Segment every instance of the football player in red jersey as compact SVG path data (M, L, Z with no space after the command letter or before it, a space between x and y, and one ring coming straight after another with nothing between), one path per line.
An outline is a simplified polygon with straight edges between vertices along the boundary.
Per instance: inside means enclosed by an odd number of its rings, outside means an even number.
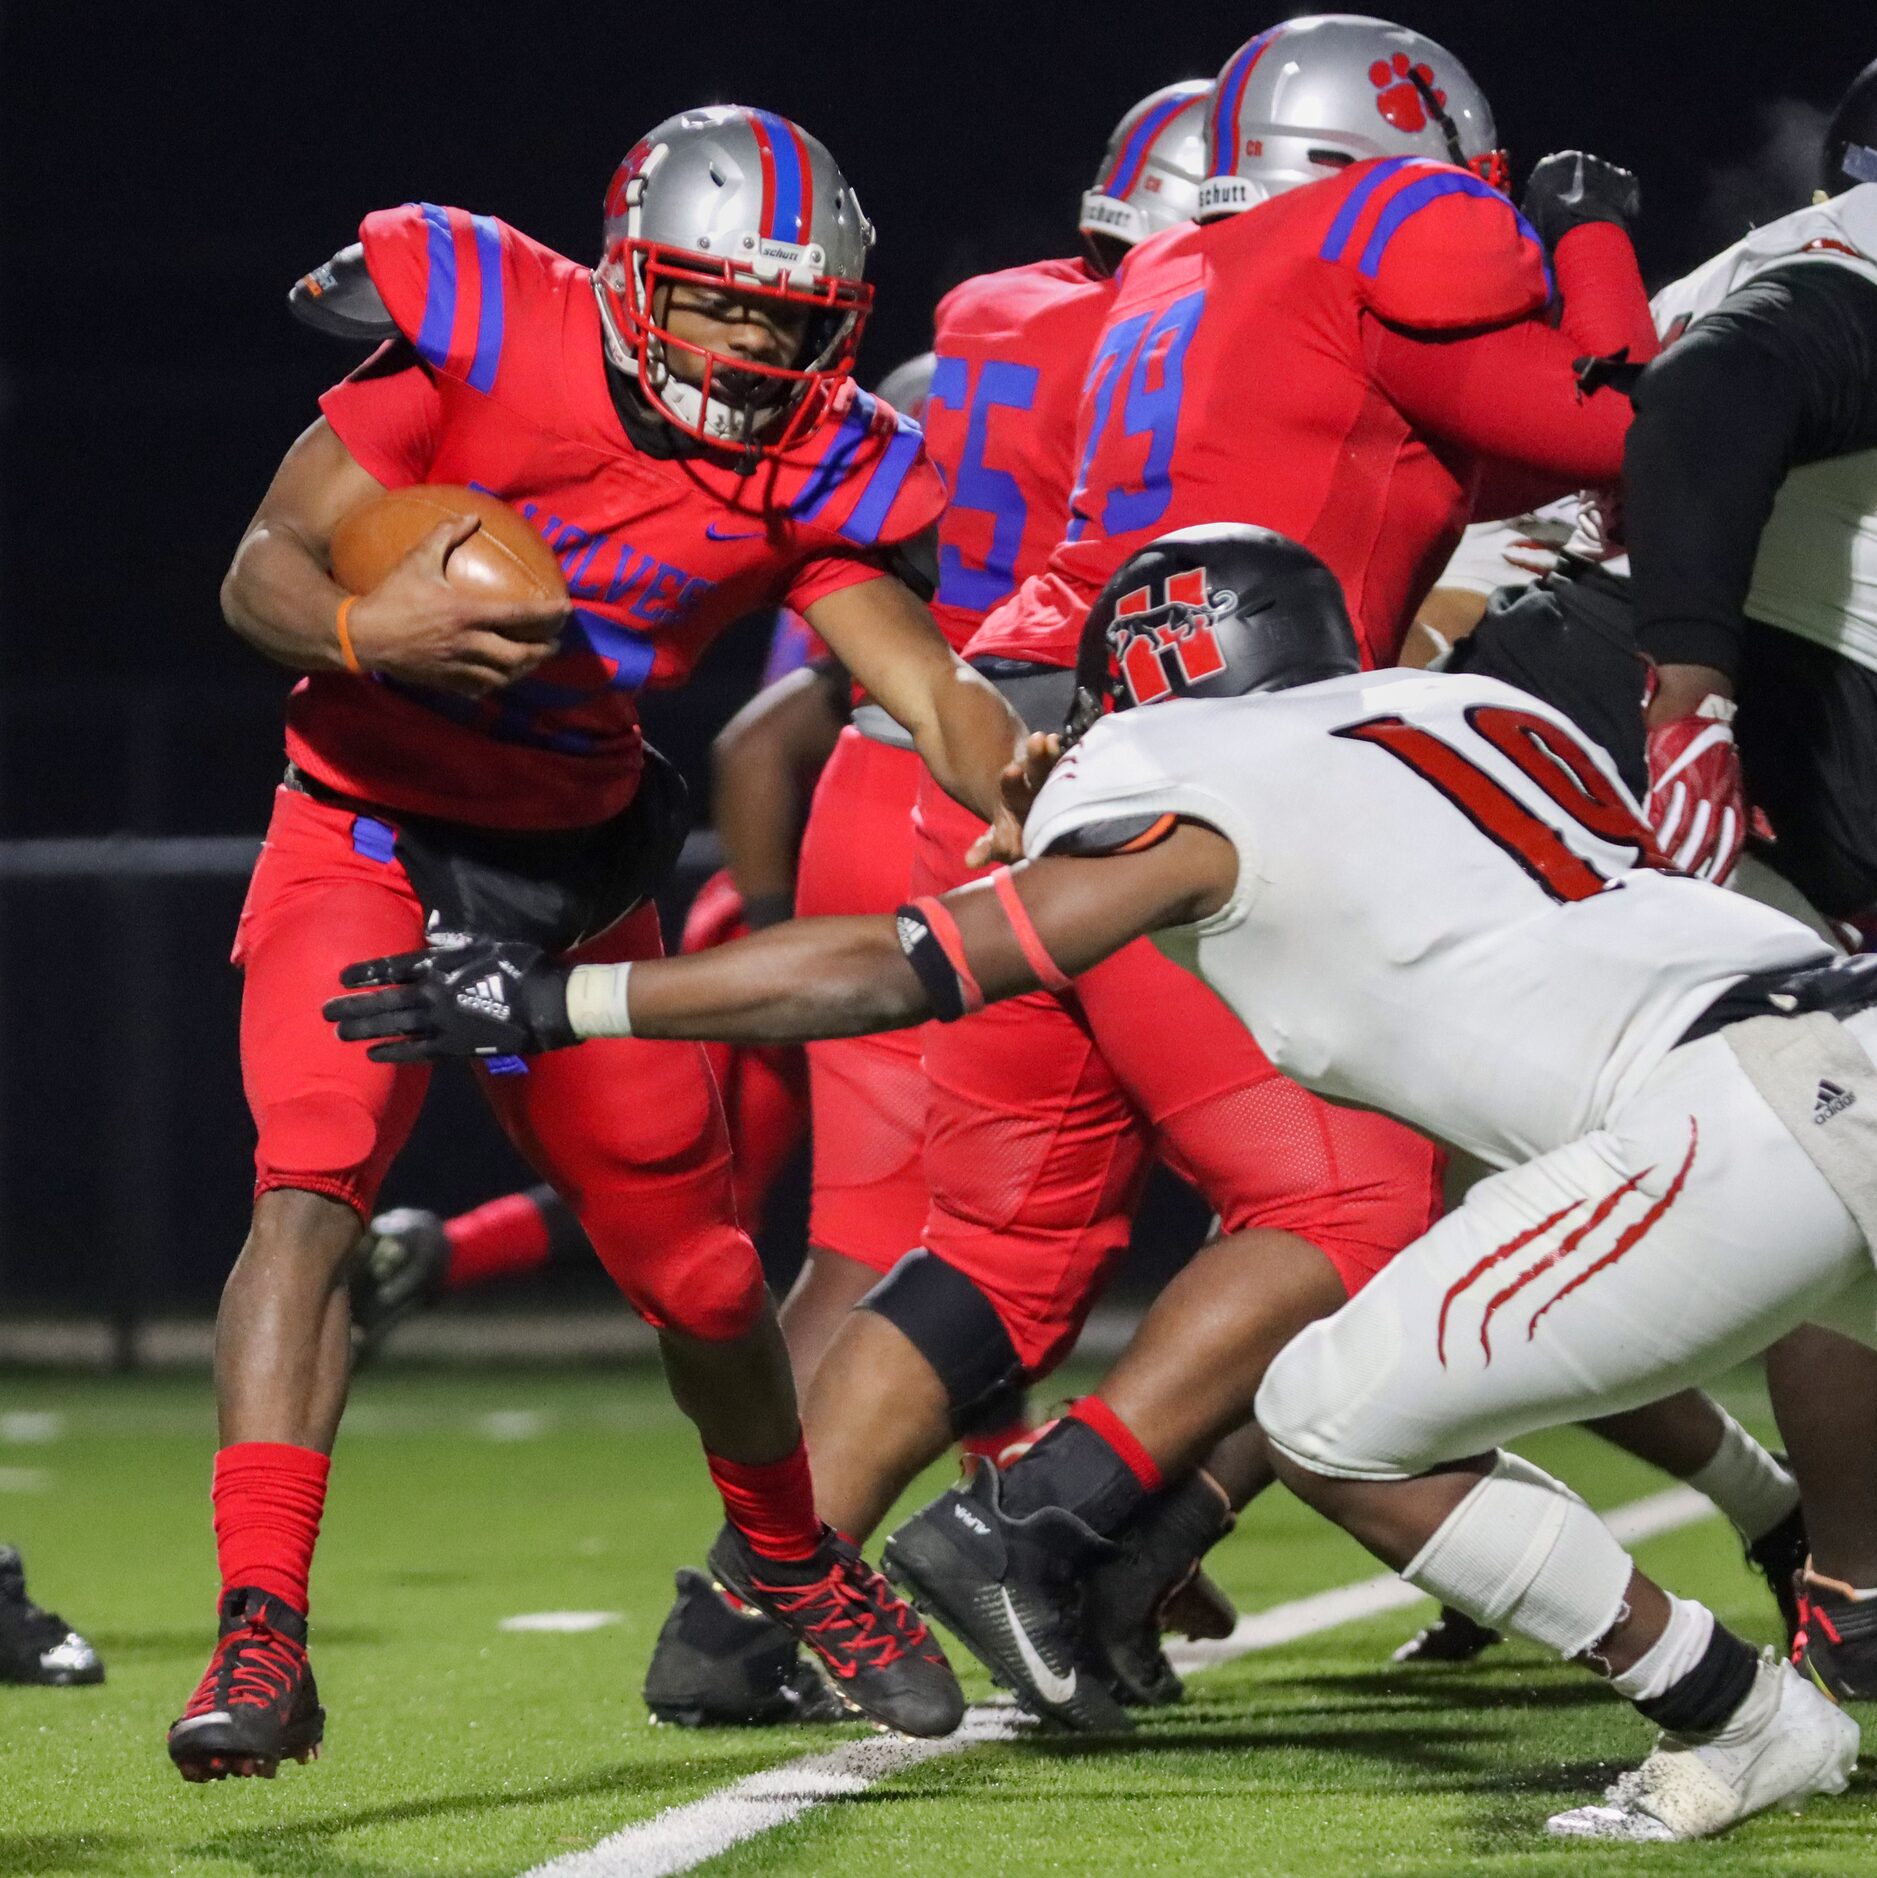
M1370 658L1391 656L1413 602L1476 503L1549 476L1558 492L1620 460L1624 401L1577 390L1577 355L1648 345L1645 295L1620 227L1564 234L1565 335L1542 325L1548 257L1492 180L1504 181L1489 109L1456 60L1432 42L1377 22L1330 20L1277 28L1229 61L1203 115L1207 139L1245 155L1262 207L1226 157L1198 198L1228 218L1160 233L1127 256L1086 366L1055 391L1077 397L1078 437L1058 445L1060 543L1013 573L987 445L1010 433L1007 342L987 318L958 370L974 373L976 460L966 434L941 537L991 611L966 651L1040 722L1061 717L1085 606L1114 567L1162 526L1229 515L1305 535L1344 579ZM1118 1252L1152 1151L1195 1181L1231 1232L1261 1231L1244 1283L1269 1290L1274 1335L1335 1307L1438 1212L1439 1157L1395 1123L1325 1106L1278 1075L1209 990L1144 946L1130 947L1062 995L1042 991L927 1033L929 1221L915 1253L843 1328L807 1398L823 1503L845 1532L867 1533L960 1415L1010 1376L1034 1376L1061 1359ZM1133 1545L1142 1573L1112 1587L1117 1619L1230 1523L1226 1501L1201 1482L1157 1506ZM930 789L921 798L920 891L960 885L977 824ZM1139 1631L1109 1666L1136 1697L1176 1687ZM1226 1498L1241 1501L1269 1478L1254 1449L1238 1451ZM1251 82L1276 36L1288 43L1264 74L1291 73L1280 103ZM935 456L948 461L938 398L927 427ZM967 514L974 473L995 518ZM1125 188L1135 164L1124 148L1110 186ZM1391 88L1399 54L1414 108Z
M686 914L679 950L697 951L788 917L794 908L793 881L807 798L847 718L847 684L835 663L798 614L781 608L774 619L761 690L721 730L711 747L712 823L731 864L703 883ZM455 1292L537 1273L550 1264L591 1258L592 1249L564 1200L545 1182L483 1203L447 1219L423 1207L398 1206L373 1218L348 1286L356 1362L368 1360L401 1324ZM768 1190L807 1134L807 1065L801 1048L743 1050L706 1046L725 1112L738 1217L752 1237L760 1238Z
M346 959L488 919L573 957L623 960L659 949L648 876L659 830L633 698L640 686L681 684L713 634L758 607L786 600L899 721L944 783L987 810L1021 726L995 691L963 667L888 565L892 547L928 526L944 498L916 428L851 383L871 229L827 150L772 112L715 106L666 121L633 148L612 181L599 269L578 267L494 219L421 203L379 213L306 290L354 328L388 318L393 341L322 401L322 417L288 452L238 550L222 596L232 626L303 678L288 707L289 771L239 925L244 1079L258 1132L254 1225L225 1290L217 1336L221 1435L213 1492L222 1580L221 1641L169 1744L187 1779L263 1772L316 1751L324 1725L305 1651L308 1576L348 1368L345 1265L424 1094L422 1069L388 1071L331 1048L317 1006ZM847 1701L910 1732L949 1732L963 1701L930 1633L818 1516L784 1352L752 1245L736 1224L722 1114L701 1052L631 1046L572 1073L485 1063L485 1092L514 1140L568 1200L611 1275L658 1331L676 1399L696 1423L729 1519L711 1555L716 1574L811 1645ZM460 527L438 528L372 592L349 599L329 577L326 546L339 519L384 486L471 481L518 506L560 556L573 602L565 622L463 597L441 574Z

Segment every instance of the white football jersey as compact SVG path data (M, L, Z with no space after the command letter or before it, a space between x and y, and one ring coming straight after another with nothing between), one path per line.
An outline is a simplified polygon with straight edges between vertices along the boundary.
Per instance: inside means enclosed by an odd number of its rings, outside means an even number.
M1497 680L1385 670L1239 700L1162 702L1105 719L1056 766L1027 819L1025 849L1036 856L1075 827L1132 814L1173 811L1216 827L1237 849L1240 877L1232 900L1208 921L1157 935L1162 948L1226 1000L1279 1069L1326 1097L1388 1112L1497 1166L1527 1160L1597 1128L1721 992L1746 973L1830 956L1819 939L1796 922L1720 888L1637 865L1649 842L1637 808L1608 763L1557 712Z

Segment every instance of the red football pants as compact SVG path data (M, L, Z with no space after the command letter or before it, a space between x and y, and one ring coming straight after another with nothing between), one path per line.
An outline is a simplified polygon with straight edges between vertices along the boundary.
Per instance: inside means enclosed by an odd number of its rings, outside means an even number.
M703 1047L724 1106L732 1152L737 1214L752 1236L761 1232L768 1191L805 1137L808 1125L807 1068L804 1050L794 1045L740 1046L707 1042ZM706 950L746 934L742 901L727 870L721 870L705 882L690 905L679 949L687 954Z
M928 1092L921 1061L922 1026L882 1034L811 1043L808 1047L813 1163L810 1242L884 1273L920 1242L928 1207L923 1160ZM800 916L890 914L910 897L914 806L925 768L917 753L881 743L849 727L820 776L802 842L795 905Z
M974 1281L998 1312L1022 1361L1036 1374L1062 1360L1121 1251L1151 1158L1156 1155L1197 1187L1229 1233L1256 1227L1291 1231L1324 1251L1352 1293L1439 1216L1442 1156L1398 1122L1328 1104L1279 1074L1218 995L1141 939L1076 980L1069 994L1032 993L924 1031L930 1111L925 1160L932 1204L921 1243ZM915 892L939 893L972 877L961 857L984 826L930 783L918 795Z
M429 1079L429 1066L375 1064L362 1046L341 1043L319 1012L345 963L422 946L424 912L399 863L375 859L354 844L354 815L282 789L241 916L234 956L245 975L240 1037L244 1086L258 1132L256 1195L281 1187L324 1193L369 1218L380 1183L415 1122ZM746 1332L762 1307L762 1277L752 1244L736 1223L725 1123L703 1052L694 1045L626 1039L597 1042L532 1059L523 1074L492 1075L478 1063L473 1071L509 1137L573 1210L615 1282L647 1321L715 1341ZM661 949L655 911L648 905L572 958L591 963L656 956Z

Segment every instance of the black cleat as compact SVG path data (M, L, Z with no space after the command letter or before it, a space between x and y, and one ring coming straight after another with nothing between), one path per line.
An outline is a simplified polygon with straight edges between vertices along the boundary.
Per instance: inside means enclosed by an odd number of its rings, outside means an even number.
M1117 1536L1119 1554L1096 1567L1087 1579L1083 1597L1084 1657L1126 1706L1166 1706L1180 1701L1184 1689L1160 1643L1169 1601L1197 1576L1201 1558L1235 1523L1223 1493L1204 1474L1197 1473L1151 1499Z
M723 1586L770 1617L815 1655L827 1675L829 1687L845 1707L909 1736L934 1737L952 1734L964 1717L964 1698L955 1676L930 1630L851 1544L824 1527L822 1545L807 1561L780 1561L756 1553L740 1530L726 1523L712 1547L707 1565Z
M186 1781L205 1782L233 1776L273 1778L281 1760L307 1762L318 1758L325 1719L306 1652L306 1618L282 1600L256 1587L230 1589L222 1601L219 1641L205 1673L181 1718L168 1731L168 1752Z
M1096 1563L1114 1557L1117 1548L1066 1509L1047 1507L1018 1520L1003 1513L1001 1477L993 1465L980 1465L968 1487L948 1491L896 1530L883 1548L883 1568L925 1612L941 1620L1027 1709L1077 1731L1123 1732L1133 1725L1123 1706L1081 1658L1081 1582Z
M433 1306L444 1294L451 1253L441 1218L434 1213L414 1208L398 1208L376 1216L367 1229L349 1284L355 1365L373 1359L392 1330L403 1321Z
M1877 1700L1877 1597L1853 1595L1852 1587L1816 1575L1808 1565L1800 1572L1795 1585L1798 1617L1791 1659L1798 1671L1835 1702Z
M104 1681L104 1666L88 1641L57 1615L35 1605L27 1595L22 1560L15 1547L0 1544L0 1682L59 1687L94 1684Z
M1202 1569L1170 1596L1162 1614L1164 1630L1194 1640L1223 1640L1231 1637L1236 1630L1239 1614L1230 1596Z
M1500 1632L1482 1625L1454 1607L1442 1606L1434 1622L1392 1652L1391 1660L1398 1663L1463 1663L1472 1661L1501 1639Z
M677 1597L659 1633L644 1684L643 1697L654 1721L693 1728L830 1722L847 1719L847 1711L812 1665L801 1660L797 1643L787 1630L755 1608L731 1602L704 1573L685 1567L676 1574Z
M1800 1622L1797 1580L1808 1562L1809 1546L1802 1505L1795 1504L1790 1514L1760 1538L1745 1545L1747 1562L1764 1576L1778 1606L1785 1629L1788 1651L1796 1642Z

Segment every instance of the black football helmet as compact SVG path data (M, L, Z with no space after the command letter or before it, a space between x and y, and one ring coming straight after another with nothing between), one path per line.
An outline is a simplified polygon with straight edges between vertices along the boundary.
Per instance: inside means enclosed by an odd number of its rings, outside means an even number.
M1820 185L1826 195L1839 195L1859 183L1877 181L1877 59L1860 71L1839 102L1826 131Z
M1241 524L1207 524L1171 532L1135 554L1110 579L1087 616L1079 646L1075 694L1066 728L1068 740L1079 738L1110 709L1119 711L1173 697L1224 698L1285 689L1361 670L1358 648L1339 584L1327 567L1304 547L1273 531Z

